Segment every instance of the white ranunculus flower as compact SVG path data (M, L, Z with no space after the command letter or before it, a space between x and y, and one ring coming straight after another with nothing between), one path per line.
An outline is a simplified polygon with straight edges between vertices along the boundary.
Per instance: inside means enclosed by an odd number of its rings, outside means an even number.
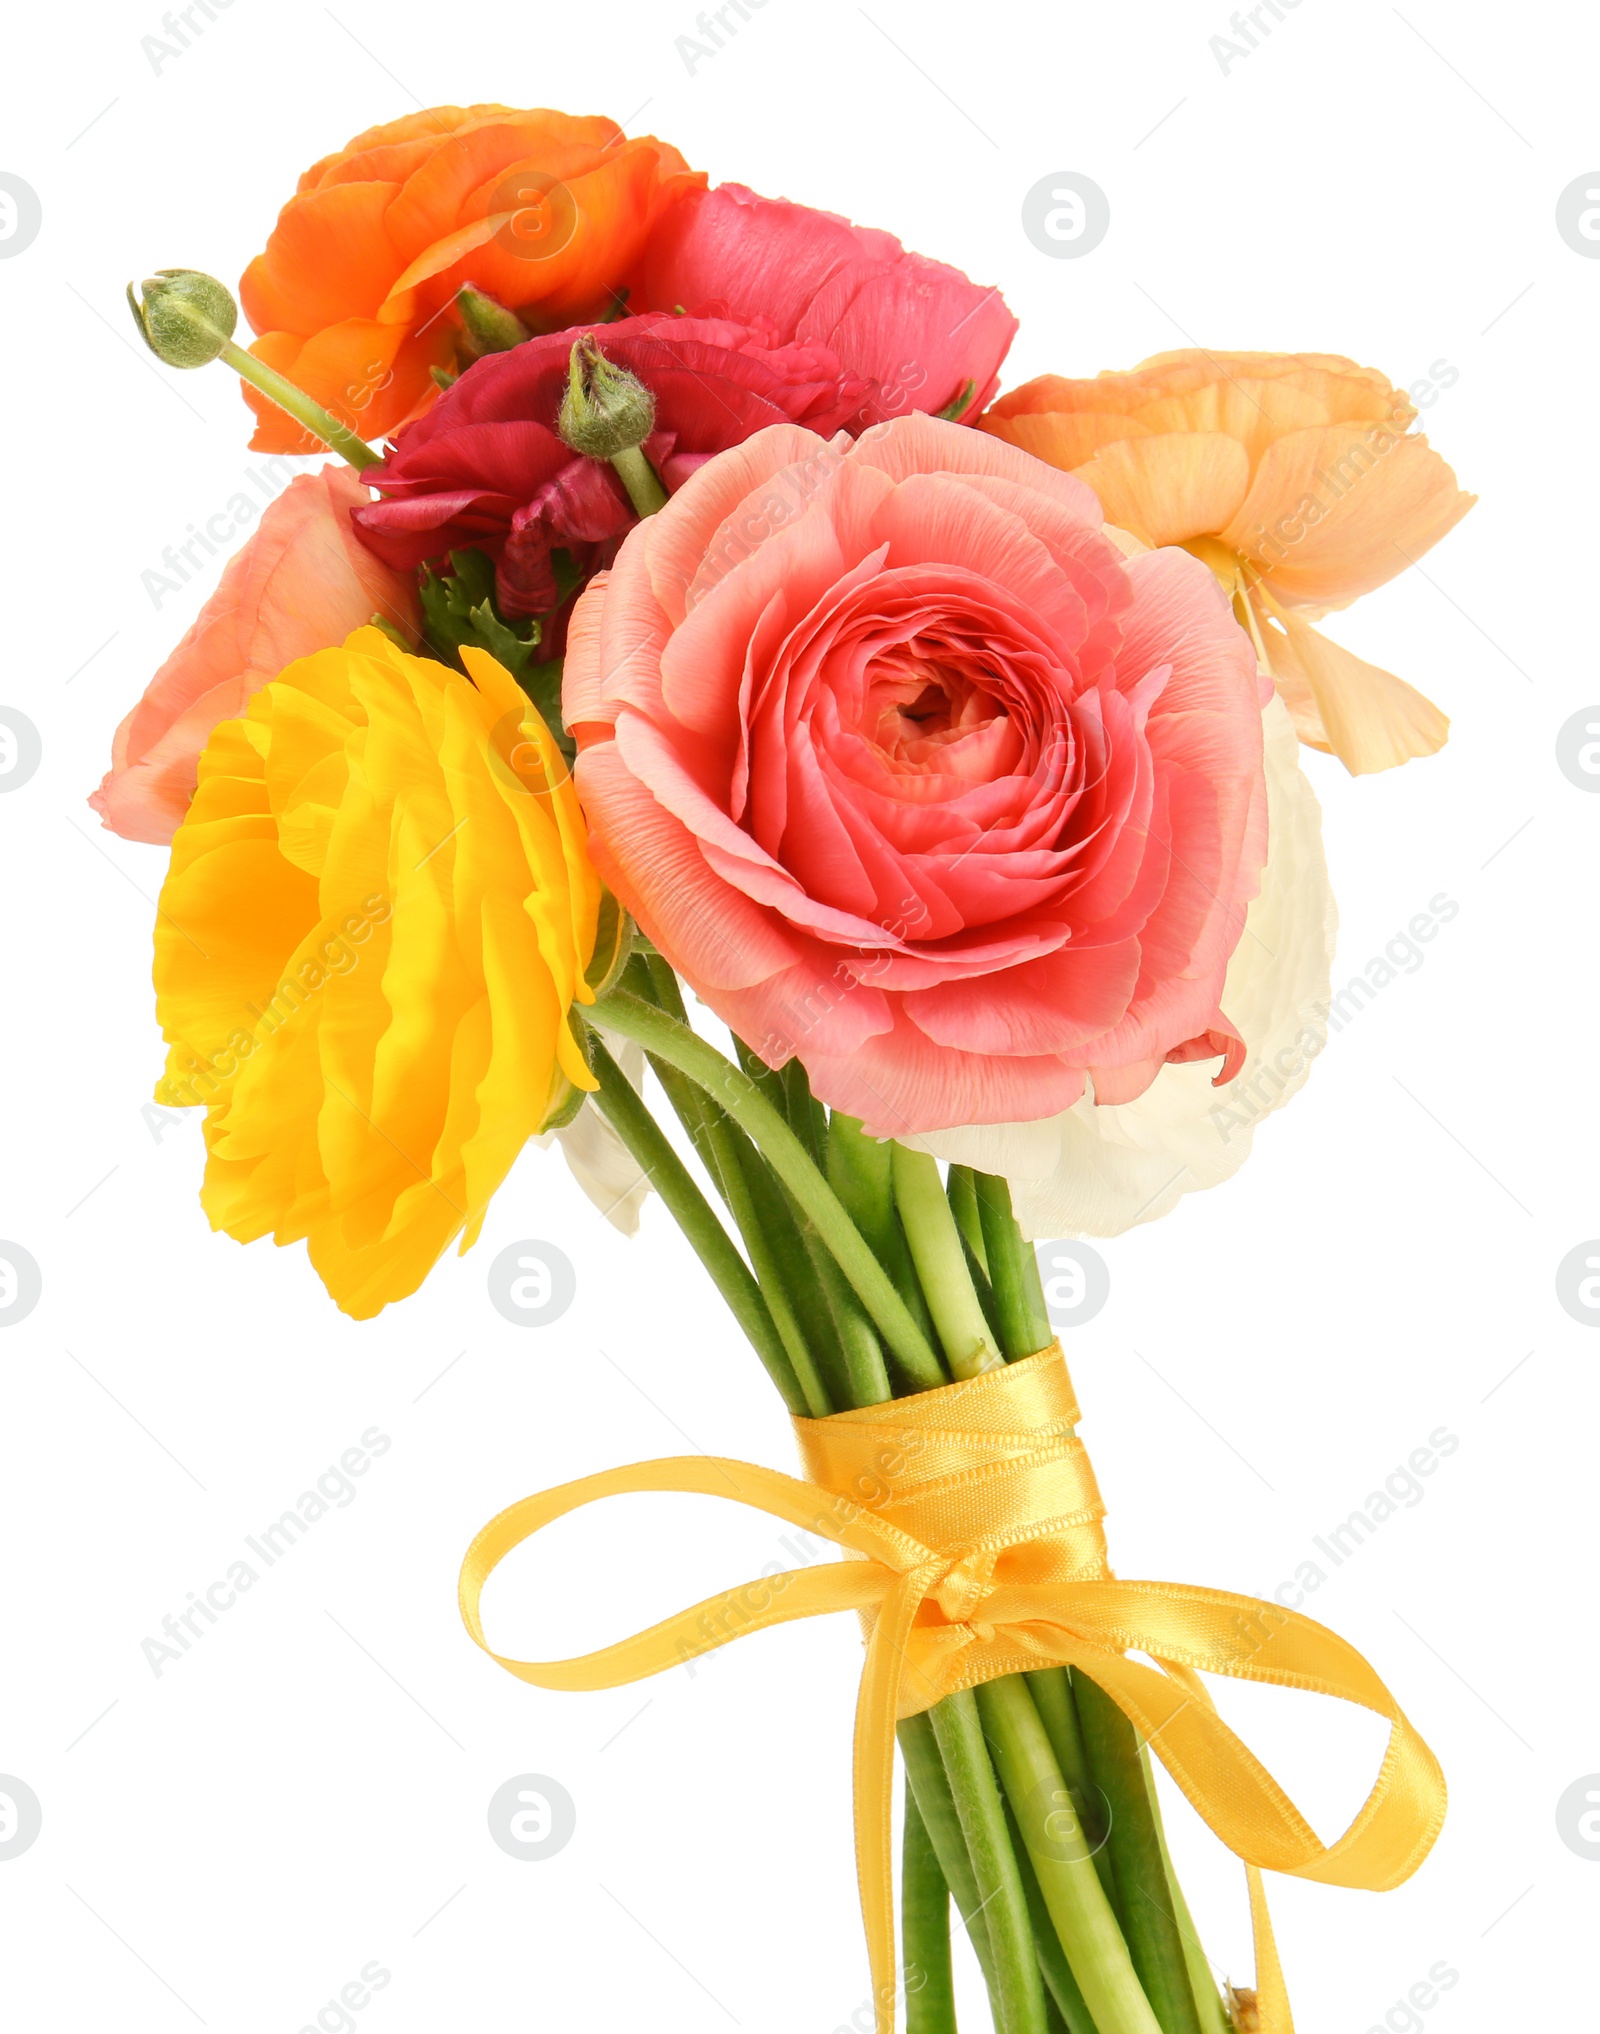
M651 1189L649 1180L592 1098L586 1100L571 1123L534 1140L546 1150L552 1141L558 1142L569 1169L581 1189L606 1218L630 1238L638 1232L640 1210ZM642 1092L645 1067L644 1051L637 1043L602 1030L601 1034L611 1054L634 1087Z
M1087 1096L1063 1115L1033 1123L955 1129L905 1140L935 1155L1008 1178L1019 1223L1028 1236L1115 1235L1169 1211L1185 1193L1231 1178L1249 1153L1255 1125L1299 1090L1324 1043L1337 916L1324 857L1319 803L1299 764L1299 745L1289 713L1275 696L1263 711L1269 836L1262 884L1227 972L1222 1007L1250 1048L1241 1074L1224 1088L1213 1088L1214 1061L1165 1066L1145 1094L1130 1103L1100 1108Z

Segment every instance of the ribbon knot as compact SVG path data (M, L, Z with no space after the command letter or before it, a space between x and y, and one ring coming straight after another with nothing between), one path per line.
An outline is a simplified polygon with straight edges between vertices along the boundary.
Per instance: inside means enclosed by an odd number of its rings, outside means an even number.
M1105 1508L1076 1428L1079 1412L1060 1347L911 1398L794 1423L808 1480L717 1457L674 1458L601 1473L511 1505L480 1532L463 1562L459 1601L471 1637L514 1676L547 1689L589 1690L623 1685L770 1625L840 1610L858 1611L867 1636L856 1722L856 1845L863 1913L881 2034L895 2026L892 1804L895 1723L957 1692L1007 1674L1063 1663L1088 1674L1116 1701L1203 1818L1247 1867L1257 1947L1258 2002L1264 2034L1293 2034L1258 1874L1264 1868L1333 1884L1381 1891L1402 1882L1422 1861L1442 1825L1446 1792L1436 1760L1366 1661L1335 1634L1303 1616L1226 1591L1111 1576L1102 1529ZM828 1539L859 1558L791 1572L714 1598L583 1658L535 1664L493 1654L481 1627L481 1588L502 1558L545 1524L602 1496L666 1490L737 1499ZM1389 1745L1373 1790L1342 1837L1324 1846L1276 1782L1218 1716L1197 1671L1340 1697L1382 1714L1392 1725Z
M990 1599L993 1590L992 1575L993 1561L991 1556L970 1556L952 1564L931 1593L943 1614L951 1623L975 1623L977 1610Z

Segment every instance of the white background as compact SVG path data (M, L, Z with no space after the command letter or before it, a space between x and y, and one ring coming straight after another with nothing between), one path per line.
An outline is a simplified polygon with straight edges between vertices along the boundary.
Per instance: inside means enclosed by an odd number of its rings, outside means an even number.
M1341 981L1443 890L1460 916L1331 1046L1236 1181L1107 1246L1113 1298L1068 1344L1121 1571L1270 1591L1437 1426L1461 1446L1306 1606L1366 1651L1443 1758L1454 1802L1439 1848L1410 1885L1382 1898L1276 1881L1275 1912L1301 2034L1366 2034L1442 1959L1460 1980L1420 2017L1429 2032L1596 2025L1592 1941L1600 1869L1558 1840L1556 1799L1600 1763L1593 1634L1597 1336L1557 1307L1555 1264L1600 1227L1594 1184L1594 848L1600 805L1557 773L1555 731L1600 696L1593 646L1598 263L1557 237L1556 196L1600 157L1592 110L1600 31L1590 10L1306 0L1225 75L1208 41L1228 30L1221 4L1104 8L772 0L690 76L684 6L237 2L156 75L139 42L161 28L151 4L19 9L8 24L0 162L41 194L44 230L1 274L7 703L41 728L43 767L0 805L8 937L0 1232L40 1260L44 1299L0 1339L0 1763L41 1797L43 1835L0 1871L0 2012L14 2029L297 2034L374 1958L391 1979L353 2019L363 2034L580 2026L835 2034L867 1995L850 1860L848 1745L859 1641L850 1619L787 1628L635 1689L575 1698L525 1689L465 1639L452 1601L458 1557L481 1521L518 1495L614 1462L695 1448L790 1464L779 1404L657 1206L632 1244L605 1228L552 1155L526 1155L473 1252L373 1325L337 1316L297 1251L240 1250L201 1219L199 1128L140 1115L159 1065L148 970L161 853L103 835L85 807L115 724L200 604L198 584L154 611L139 575L241 486L247 417L224 372L167 373L135 347L122 284L163 264L238 276L305 164L368 124L449 99L601 110L674 141L697 167L858 217L1002 287L1023 325L1006 377L1118 367L1181 344L1343 351L1411 383L1443 359L1460 371L1427 427L1482 503L1435 554L1331 629L1440 700L1455 726L1441 757L1359 782L1313 755L1342 912ZM557 1528L490 1598L503 1648L545 1658L606 1640L780 1557L775 1524L702 1501L659 1499L588 1515L591 1594L584 1597L576 1529ZM1330 1837L1363 1797L1382 1734L1312 1698L1223 1690L1225 1706ZM393 1443L338 1508L157 1679L140 1646L373 1424ZM484 1273L497 1250L522 1237L557 1241L578 1267L578 1300L557 1327L518 1330L490 1308ZM1186 1883L1218 1967L1249 1976L1242 1875L1178 1801L1171 1816ZM1111 234L1090 258L1049 260L1021 232L1023 193L1061 168L1088 173L1110 194ZM489 1794L526 1771L558 1778L578 1804L574 1841L546 1863L513 1862L487 1836Z

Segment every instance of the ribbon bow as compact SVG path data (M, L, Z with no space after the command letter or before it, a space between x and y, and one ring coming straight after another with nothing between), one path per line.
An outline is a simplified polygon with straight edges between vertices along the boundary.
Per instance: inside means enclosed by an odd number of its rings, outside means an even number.
M545 1689L596 1690L635 1681L767 1626L846 1609L861 1612L868 1636L855 1725L855 1850L880 2034L894 2034L892 1799L895 1724L955 1692L1012 1673L1062 1663L1089 1674L1116 1702L1206 1822L1247 1867L1257 1948L1258 2005L1263 2034L1293 2034L1259 1877L1262 1868L1345 1887L1384 1891L1404 1881L1425 1858L1444 1820L1445 1784L1436 1760L1365 1659L1314 1620L1229 1592L1175 1583L1115 1580L1107 1566L1102 1501L1076 1426L1079 1416L1063 1354L1057 1344L1025 1360L922 1394L795 1424L808 1482L747 1463L708 1457L672 1458L599 1473L523 1500L493 1518L468 1549L459 1583L462 1614L472 1638L514 1676ZM735 1498L865 1557L791 1572L723 1593L621 1642L575 1659L535 1664L494 1654L481 1628L481 1589L502 1558L546 1524L599 1498L653 1490ZM1215 1712L1196 1670L1339 1697L1384 1715L1393 1728L1373 1790L1342 1837L1325 1847L1274 1779ZM1153 1668L1124 1657L1133 1650L1158 1662Z

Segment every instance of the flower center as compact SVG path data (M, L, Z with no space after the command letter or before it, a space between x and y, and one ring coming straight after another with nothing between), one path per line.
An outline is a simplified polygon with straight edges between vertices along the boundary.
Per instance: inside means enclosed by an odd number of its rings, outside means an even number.
M1246 560L1213 537L1200 536L1184 540L1180 546L1205 564L1215 575L1230 598L1239 593L1246 580Z
M886 651L873 660L861 730L892 762L914 766L928 762L936 753L1006 715L996 698L958 663L931 657L910 644Z

